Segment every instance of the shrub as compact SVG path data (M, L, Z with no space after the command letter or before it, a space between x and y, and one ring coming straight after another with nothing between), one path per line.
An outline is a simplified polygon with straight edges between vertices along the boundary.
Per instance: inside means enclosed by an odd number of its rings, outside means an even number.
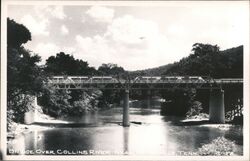
M215 156L227 156L232 155L234 154L235 144L234 142L226 139L227 138L221 137L217 137L219 138L214 139L211 143L203 145L202 147L198 149L198 154L201 155L206 156L210 155Z
M10 123L13 121L16 122L20 123L24 123L24 118L25 112L27 112L33 105L32 106L33 100L34 99L31 95L27 95L18 93L10 99L8 100L7 105L7 122Z
M39 101L39 103L42 107L44 113L49 115L53 117L57 117L70 116L68 115L74 116L78 116L88 111L93 111L97 110L98 99L102 94L99 90L87 91L79 91L79 93L75 93L75 95L72 95L72 91L68 90L58 90L53 87L48 86L44 86L44 90L41 96L38 101Z
M197 115L191 116L187 116L187 119L196 119L200 120L205 119L209 119L209 115L206 113L200 113Z
M202 109L202 103L198 101L194 101L191 106L190 110L186 113L186 117L189 118L190 118L194 116L199 115Z

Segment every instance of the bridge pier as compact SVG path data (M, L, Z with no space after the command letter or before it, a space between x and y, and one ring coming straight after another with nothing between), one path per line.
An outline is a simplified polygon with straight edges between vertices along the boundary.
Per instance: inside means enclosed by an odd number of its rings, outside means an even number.
M123 126L126 127L130 126L129 115L129 91L127 88L124 93L123 109Z
M224 99L224 91L220 89L210 90L209 108L209 121L215 123L225 123L225 116Z
M151 89L147 90L147 97L146 100L147 98L146 103L146 108L150 108L151 106L151 90L149 90Z

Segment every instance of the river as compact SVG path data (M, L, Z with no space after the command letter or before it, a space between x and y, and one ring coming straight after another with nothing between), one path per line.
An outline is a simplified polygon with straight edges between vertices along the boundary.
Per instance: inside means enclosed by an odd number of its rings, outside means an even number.
M160 109L140 108L130 108L130 119L131 123L130 127L121 127L122 113L122 108L114 108L112 109L86 114L80 118L75 117L63 119L72 123L66 124L46 124L41 126L49 126L54 128L43 130L36 130L23 135L16 139L16 142L11 145L9 150L21 151L25 150L26 151L21 153L40 155L39 154L58 155L62 154L69 155L75 154L80 155L159 155L187 155L197 151L202 145L210 142L218 137L223 136L227 139L235 141L237 148L236 155L243 155L243 131L242 126L233 125L235 126L221 125L222 129L217 126L193 125L181 125L177 123L184 118L161 116L160 113Z

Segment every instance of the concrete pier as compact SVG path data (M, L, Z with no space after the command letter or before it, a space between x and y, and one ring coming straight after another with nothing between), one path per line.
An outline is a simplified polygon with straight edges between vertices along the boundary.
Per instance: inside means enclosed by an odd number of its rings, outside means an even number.
M147 90L147 97L146 104L146 108L150 108L151 106L151 97L152 99L151 94L151 90Z
M225 116L224 99L224 91L220 89L210 90L209 108L209 118L210 122L217 123L225 123Z
M129 115L129 90L126 89L124 94L123 109L123 126L126 127L130 126Z

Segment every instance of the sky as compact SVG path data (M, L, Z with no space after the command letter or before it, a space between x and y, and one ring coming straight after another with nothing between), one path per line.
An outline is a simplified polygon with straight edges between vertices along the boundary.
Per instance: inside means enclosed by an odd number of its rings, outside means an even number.
M191 53L193 43L208 43L214 45L218 45L222 50L246 44L249 26L249 14L248 1L221 1L215 2L203 1L199 2L195 1L175 2L161 2L164 4L151 4L139 3L131 5L127 5L121 2L114 5L106 4L92 4L85 3L80 5L70 4L72 5L64 4L47 5L44 3L41 5L8 5L7 16L19 23L24 24L31 32L32 36L32 40L26 43L24 47L41 56L42 60L40 64L44 64L49 56L55 55L59 52L64 52L67 54L72 54L75 58L87 61L89 65L97 68L104 63L113 63L123 67L127 70L138 70L156 67L177 61Z

